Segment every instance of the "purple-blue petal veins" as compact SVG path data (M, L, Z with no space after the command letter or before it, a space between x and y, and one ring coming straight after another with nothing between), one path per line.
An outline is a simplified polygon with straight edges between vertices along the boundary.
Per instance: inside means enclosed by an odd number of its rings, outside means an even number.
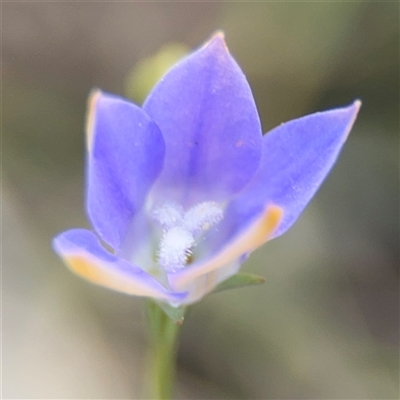
M259 118L250 88L241 70L228 51L222 34L218 33L204 46L173 67L151 92L144 105L144 109L161 129L166 143L166 152L164 168L156 185L156 197L168 198L186 207L205 201L227 201L248 183L258 167L261 155L261 146L262 134Z
M128 230L135 213L141 208L148 192L162 169L165 149L164 141L160 131L154 122L137 106L119 97L96 91L90 96L87 135L87 210L93 226L102 239L115 249L118 249Z

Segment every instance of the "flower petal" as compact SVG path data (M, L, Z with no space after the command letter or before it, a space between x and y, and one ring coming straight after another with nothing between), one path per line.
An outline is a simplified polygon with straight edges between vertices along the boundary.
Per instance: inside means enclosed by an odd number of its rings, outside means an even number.
M206 295L212 292L219 284L237 273L241 267L241 263L239 259L235 259L235 260L226 265L213 270L196 278L188 282L182 286L184 291L189 293L184 299L179 303L188 305L200 300Z
M154 278L136 266L106 251L102 246L97 238L92 232L82 229L74 229L69 231L62 233L55 238L53 242L53 246L56 252L60 255L71 270L78 275L96 284L121 292L132 295L150 297L173 302L182 300L186 295L185 293L171 293Z
M280 222L282 215L282 208L270 204L264 211L260 218L257 220L245 231L236 236L216 253L191 265L180 271L169 275L169 281L174 290L187 290L187 285L202 276L210 273L226 266L242 256L254 250L268 240ZM211 290L216 286L208 283L207 287ZM212 283L218 284L220 282L216 280ZM236 269L233 273L237 273Z
M118 249L128 229L134 214L142 206L145 196L162 169L165 148L164 141L158 128L140 108L121 98L103 93L95 90L90 97L87 130L88 167L87 174L88 185L87 192L87 208L88 214L94 227L102 239L115 249Z
M227 50L222 33L218 33L203 47L173 67L151 92L144 105L144 109L160 128L166 142L165 166L155 187L155 196L165 197L187 208L194 204L209 200L222 201L229 199L231 195L241 190L250 181L260 163L262 132L257 112L250 88L242 72Z
M275 204L283 208L283 217L279 225L272 235L271 239L284 233L292 226L324 180L335 162L356 118L361 103L357 101L347 107L317 113L294 120L281 125L264 136L263 141L263 153L260 168L247 188L233 201L227 207L224 220L218 232L209 237L208 241L210 253L214 252L241 232L262 214L266 204Z

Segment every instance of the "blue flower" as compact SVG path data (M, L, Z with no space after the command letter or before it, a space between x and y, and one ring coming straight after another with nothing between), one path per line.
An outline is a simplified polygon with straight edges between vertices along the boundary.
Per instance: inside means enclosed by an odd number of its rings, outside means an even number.
M220 283L236 273L249 253L267 241L286 232L295 222L333 166L355 120L360 104L359 100L346 107L313 114L282 124L264 136L250 88L241 70L229 53L222 34L218 33L209 42L173 67L155 87L141 108L122 98L96 90L90 95L87 128L87 212L95 232L83 229L73 229L60 234L53 240L54 249L61 256L72 271L94 283L128 294L153 298L177 306L196 302ZM99 240L114 251L108 251Z

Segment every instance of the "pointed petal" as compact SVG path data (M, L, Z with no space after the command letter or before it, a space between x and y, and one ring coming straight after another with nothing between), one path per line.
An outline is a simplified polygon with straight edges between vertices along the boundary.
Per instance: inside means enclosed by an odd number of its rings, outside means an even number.
M128 229L134 214L142 205L145 197L151 186L160 173L163 164L164 152L164 141L158 128L140 108L121 98L96 91L90 96L87 130L87 154L88 160L87 181L87 209L91 222L102 239L115 249L118 249Z
M213 271L215 271L233 262L245 254L254 250L268 240L280 222L282 215L282 208L270 204L263 213L247 230L232 238L232 240L220 249L220 251L187 267L183 270L169 275L169 281L172 287L176 290L187 290L187 285L200 277ZM209 285L210 290L214 289L214 285Z
M356 118L361 103L357 101L350 106L313 114L285 123L274 129L263 137L263 155L260 167L250 184L227 208L224 221L226 225L223 229L226 233L226 237L220 236L219 240L226 241L231 236L242 230L261 213L266 204L273 203L283 208L283 217L281 223L272 235L271 239L284 233L292 226L327 176L335 162Z
M352 105L344 108L314 114L283 124L263 137L263 156L260 167L249 185L226 209L224 219L219 225L206 239L202 246L206 249L203 260L169 277L170 283L176 290L180 290L197 277L226 263L226 261L250 252L267 240L278 236L290 228L314 194L332 167L353 124L361 103L357 101ZM269 225L268 234L260 234L263 224ZM274 204L272 214L265 204Z
M63 259L69 268L75 273L93 283L121 292L132 295L148 297L174 302L178 301L184 298L186 294L178 293L171 293L154 278L136 266L107 252L102 246L97 238L92 232L82 229L75 229L60 234L54 239L53 244L54 249Z
M172 200L186 207L204 201L224 201L242 189L249 181L258 167L260 159L262 134L256 107L248 84L242 72L228 51L222 34L218 33L203 47L173 67L153 90L144 105L144 109L160 128L166 142L166 150L165 166L155 188L155 194Z
M224 219L218 227L218 232L212 232L204 244L209 255L215 254L222 247L231 241L262 215L265 205L271 203L280 206L283 211L283 216L278 227L271 235L270 240L284 233L292 226L324 180L335 162L356 118L361 103L357 101L348 107L317 113L294 120L281 125L273 130L263 137L263 155L259 169L250 183L240 195L227 206Z

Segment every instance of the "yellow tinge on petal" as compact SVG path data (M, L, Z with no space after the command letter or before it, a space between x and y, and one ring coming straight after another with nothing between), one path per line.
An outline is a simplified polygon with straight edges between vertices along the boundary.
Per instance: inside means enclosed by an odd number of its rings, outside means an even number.
M67 265L74 273L87 280L95 284L106 287L110 289L132 295L141 296L150 296L159 297L160 293L148 287L146 287L131 281L124 275L103 268L100 260L91 260L86 254L77 255L64 255L63 259Z
M220 30L217 30L211 37L208 41L204 43L203 48L208 47L211 42L217 38L221 40L224 46L225 51L229 53L229 50L225 41L225 36L224 31Z
M96 89L91 92L91 93L88 100L88 109L86 119L86 141L87 151L90 152L92 148L93 143L94 127L94 122L97 102L101 93L101 91L97 89Z
M231 242L228 246L224 248L212 258L201 263L195 263L183 271L170 276L170 282L175 290L182 290L189 283L197 278L217 269L221 268L230 263L242 255L252 251L266 242L278 226L283 214L282 208L275 205L269 205L258 219L243 233Z

